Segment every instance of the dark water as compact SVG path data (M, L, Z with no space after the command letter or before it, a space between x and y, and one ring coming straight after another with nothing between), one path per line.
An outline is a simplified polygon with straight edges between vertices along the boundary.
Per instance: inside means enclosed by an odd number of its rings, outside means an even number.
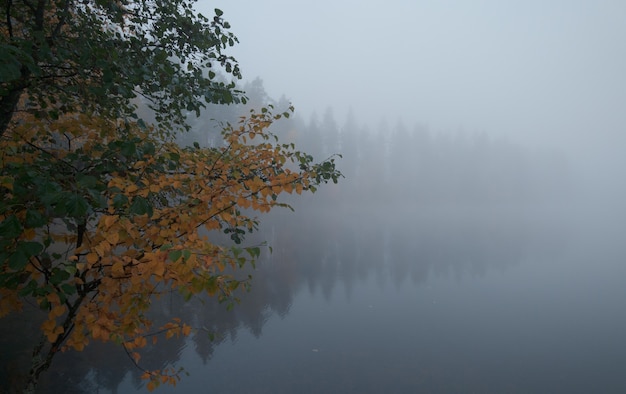
M217 336L212 342L204 330L185 340L164 342L157 348L148 349L143 357L150 367L181 366L189 373L175 388L161 387L156 392L265 393L392 393L529 392L562 393L626 393L626 212L606 207L563 209L446 208L385 211L367 209L332 212L317 210L275 215L265 222L262 235L275 247L272 255L264 257L254 273L253 292L242 295L242 303L231 312L211 302L180 303L176 298L165 300L155 313L162 318L181 314ZM88 352L62 355L45 379L41 392L146 392L134 368L120 349L96 345Z

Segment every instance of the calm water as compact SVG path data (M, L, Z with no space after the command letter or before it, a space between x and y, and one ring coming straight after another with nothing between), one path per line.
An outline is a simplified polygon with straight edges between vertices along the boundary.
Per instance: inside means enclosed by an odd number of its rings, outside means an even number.
M254 274L253 289L231 313L211 302L182 304L173 297L158 308L156 317L184 315L217 336L212 342L204 331L186 340L165 342L159 348L149 349L143 357L157 367L170 364L184 367L188 373L176 388L160 387L158 393L256 393L505 392L624 393L626 388L626 212L606 208L532 211L517 209L428 209L385 214L370 210L327 213L320 211L278 215L265 222L262 235L274 245L273 255L263 257ZM117 348L96 345L87 353L62 355L45 381L43 392L100 392L135 393L148 392L137 378L140 374Z

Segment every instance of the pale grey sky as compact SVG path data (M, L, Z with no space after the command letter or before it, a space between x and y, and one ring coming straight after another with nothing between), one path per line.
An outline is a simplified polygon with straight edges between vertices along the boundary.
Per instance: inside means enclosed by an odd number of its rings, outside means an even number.
M381 1L331 0L299 1L273 0L261 1L245 0L199 1L200 10L222 9L241 43L232 52L239 61L246 79L262 78L269 94L277 99L282 93L292 100L298 113L306 118L313 110L320 114L330 105L340 121L351 107L360 121L376 125L383 116L392 124L400 117L409 125L417 121L427 123L432 130L480 130L495 135L501 134L541 144L554 145L564 142L589 150L626 145L626 0L391 0Z

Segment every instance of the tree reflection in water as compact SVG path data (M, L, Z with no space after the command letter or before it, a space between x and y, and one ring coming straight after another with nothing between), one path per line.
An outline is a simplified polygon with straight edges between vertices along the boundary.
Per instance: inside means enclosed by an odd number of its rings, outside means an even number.
M257 337L262 336L265 323L273 314L283 317L288 314L295 295L302 291L321 294L330 301L335 290L342 287L348 298L354 285L372 278L381 286L391 283L395 287L424 284L431 275L482 276L490 269L503 269L524 259L529 250L550 251L540 245L546 233L554 234L546 222L534 223L532 216L506 211L487 214L479 209L453 211L452 208L427 210L416 213L384 214L375 211L347 208L340 214L313 207L306 209L299 207L295 214L277 212L264 219L262 228L247 240L252 244L266 241L273 247L273 253L264 253L255 269L248 267L236 274L242 277L253 275L251 292L240 292L241 303L230 311L213 298L195 299L185 302L175 293L156 302L151 311L156 326L174 317L182 317L198 330L188 339L160 339L156 345L149 345L142 352L141 365L152 370L174 365L184 367L180 362L182 352L191 345L204 364L209 363L216 348L226 341L236 341L239 332L245 329ZM114 392L129 373L136 388L142 385L140 369L134 367L122 348L109 344L93 343L83 352L68 352L61 355L41 381L42 392L57 392L61 386L66 393L94 392L98 388L105 388ZM20 343L5 344L2 356L4 390L16 378L13 374L18 363L28 362L28 352L19 349L30 349L29 338L35 337L37 311L33 309L31 317L19 319L1 326L2 330L17 329L25 333ZM553 238L549 248L559 248Z

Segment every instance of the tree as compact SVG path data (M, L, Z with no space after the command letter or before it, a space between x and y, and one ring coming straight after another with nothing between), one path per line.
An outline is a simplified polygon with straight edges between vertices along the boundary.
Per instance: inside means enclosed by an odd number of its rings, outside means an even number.
M194 0L149 1L117 0L7 0L2 3L3 20L0 24L0 135L4 134L14 113L27 112L42 118L57 119L61 113L76 112L95 113L107 118L136 118L136 96L144 97L155 114L158 125L170 129L187 126L185 116L187 111L198 113L205 103L230 103L245 100L240 92L234 90L234 83L220 81L218 72L222 71L241 79L239 67L235 59L222 52L237 42L220 10L215 9L215 16L208 18L193 11Z
M225 145L219 148L179 147L173 143L161 142L153 128L142 129L137 125L116 125L76 115L50 123L26 123L3 141L2 174L0 180L4 197L0 212L0 254L3 263L0 275L0 316L21 308L23 296L31 298L48 314L41 328L43 335L34 352L30 380L33 385L58 351L66 349L82 350L92 339L121 343L138 362L139 354L134 350L145 345L152 326L145 314L151 299L175 289L188 298L205 291L227 302L242 281L223 273L226 267L238 267L259 256L260 248L221 247L209 241L210 231L224 231L236 243L241 243L246 233L254 231L259 221L247 211L266 212L279 205L278 194L313 190L318 183L339 178L333 161L313 165L312 157L295 150L293 145L272 143L272 135L267 129L272 121L284 115L272 115L268 112L253 113L237 127L227 126L224 131ZM176 320L159 328L166 336L189 334L192 328ZM41 130L48 127L63 131L63 140L53 145L49 134ZM173 371L152 371L145 378L158 378Z
M38 380L58 352L68 349L81 350L93 340L112 341L124 347L135 364L141 360L139 351L156 332L168 337L189 334L192 328L177 318L158 326L146 316L152 299L175 290L187 298L203 292L228 302L234 301L234 290L250 282L226 271L229 266L235 269L259 257L259 245L240 247L245 235L258 227L256 212L266 212L277 206L285 206L277 197L284 192L314 191L317 185L340 178L333 159L315 164L312 156L296 150L293 144L281 144L269 129L273 122L291 113L272 114L268 107L243 117L238 124L224 126L222 145L181 147L172 142L177 129L187 129L186 111L198 111L207 103L226 103L244 99L232 84L216 82L214 71L204 72L215 61L236 78L240 73L234 60L220 52L236 41L218 9L213 20L194 13L191 1L145 2L15 0L4 3L1 79L0 201L0 317L21 309L25 302L37 304L44 314L41 339L35 346L25 391L33 393ZM150 389L163 382L175 383L179 376L173 371L144 371ZM136 96L148 98L156 124L149 125L137 115ZM227 233L235 245L219 245L211 241L214 232Z

